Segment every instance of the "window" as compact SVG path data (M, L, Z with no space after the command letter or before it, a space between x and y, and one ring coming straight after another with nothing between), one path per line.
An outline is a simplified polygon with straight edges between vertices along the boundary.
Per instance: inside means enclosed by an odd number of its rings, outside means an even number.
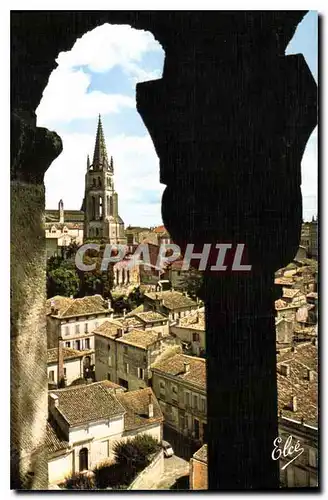
M200 338L199 334L197 333L193 333L193 341L195 342L199 342Z
M68 336L70 332L69 331L69 326L66 326L65 329L65 335L67 335Z
M50 370L52 371L49 371L49 380L52 382L54 382L55 378L54 380L54 370Z
M84 332L87 333L88 333L88 323L85 323L84 328Z
M98 321L95 321L95 328L98 328L99 324Z
M200 430L199 421L196 419L194 419L194 430L195 438L198 439L199 439L200 435L199 430Z
M198 397L197 395L193 395L193 407L194 409L198 409Z
M185 405L186 407L190 407L190 394L189 392L185 392Z
M80 333L80 325L78 324L76 325L75 326L75 333L78 334Z
M85 340L85 349L90 349L90 339L88 338L86 339Z
M88 470L88 449L86 448L82 448L79 453L79 471L81 472L85 470Z
M54 225L51 229L51 233L56 233L56 228Z
M129 372L129 364L128 363L124 363L124 370L127 375Z
M109 343L108 345L108 351L112 350L111 349L111 347Z
M144 379L144 370L142 368L138 368L138 378L140 379Z
M111 380L111 375L109 372L107 375L107 380L111 381L109 380Z
M68 369L64 368L64 378L68 377L67 376L67 370Z
M312 448L309 448L309 465L312 467L317 467L317 461L316 450Z
M71 343L69 342L65 342L65 346L66 348L70 348L71 347Z
M108 356L108 366L112 366L112 363L111 356Z
M160 397L164 397L165 399L165 383L164 381L160 381L159 385L160 391Z
M80 350L80 340L76 340L78 341L75 341L75 348L78 350Z
M205 398L201 398L201 411L204 413L206 413L206 402Z
M68 230L66 226L63 228L63 232L65 233L68 233Z
M177 402L178 397L178 393L177 386L173 385L172 386L172 400L173 402Z
M123 347L124 354L128 354L128 347L126 346Z

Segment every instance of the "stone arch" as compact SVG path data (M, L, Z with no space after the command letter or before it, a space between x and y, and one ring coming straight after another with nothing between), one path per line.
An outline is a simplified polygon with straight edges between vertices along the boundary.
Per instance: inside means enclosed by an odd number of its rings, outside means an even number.
M209 428L209 461L218 466L209 469L209 488L214 490L221 486L233 487L236 477L241 488L252 489L278 487L278 474L271 459L272 441L249 416L259 413L266 418L268 429L275 430L274 404L269 408L274 392L275 365L274 322L270 320L272 282L268 276L279 263L286 265L296 252L300 198L295 192L300 183L297 168L309 130L313 130L313 105L316 111L316 93L300 62L301 75L290 65L298 58L283 58L284 49L304 14L300 12L218 13L194 13L167 12L69 12L62 13L14 12L12 36L15 44L11 69L14 88L12 103L12 201L15 212L13 237L25 233L24 246L14 240L12 260L22 264L13 268L12 331L12 378L19 376L25 383L12 396L12 470L15 474L11 486L17 489L47 489L45 452L39 447L46 430L47 406L35 403L45 396L46 372L42 375L34 360L40 361L33 351L26 364L26 351L19 348L33 335L36 345L45 347L44 320L30 330L36 311L42 310L44 296L41 292L44 269L33 263L43 262L44 243L32 220L41 221L44 205L43 176L52 161L61 152L62 144L57 134L36 126L34 114L59 52L68 50L79 36L105 22L120 24L128 23L137 28L150 30L161 40L167 52L163 80L138 87L138 106L151 133L161 164L161 181L169 187L164 191L165 223L173 238L204 243L209 235L215 241L231 228L250 242L260 243L257 255L258 275L240 279L224 276L221 281L208 279L204 288L211 355L208 365L208 390L211 396L208 411L213 423ZM276 149L277 138L262 126L270 120L270 103L266 96L272 96L280 88L278 60L292 77L304 78L300 86L309 94L307 114L297 113L304 120L297 131L298 142L290 147L296 162L291 166L291 177L286 184L282 174L284 165L278 162L278 170L272 168L268 177L272 197L263 197L267 160ZM236 76L244 77L252 91L252 72L268 87L263 89L263 107L246 98L247 85L239 86ZM224 390L232 399L224 419L218 419L214 406L220 411L217 380L226 379L224 369L233 371ZM259 132L264 139L261 158L257 161L256 150L250 151L246 170L240 144L254 144ZM229 383L239 379L246 366L250 366L250 390L238 393ZM243 356L238 361L230 351L223 351L215 340L218 331L225 333L221 345L241 341L238 352ZM254 161L256 167L254 189L250 178L251 194L245 191L246 184L238 174L238 167L243 174ZM236 458L223 440L234 435L234 427L241 439L240 452ZM238 113L231 113L233 103L225 92L228 87L235 103L244 99L246 123ZM247 327L253 331L253 355L247 348ZM245 421L252 432L251 446L241 430ZM243 226L245 209L255 214L248 227ZM216 104L201 98L209 87ZM190 220L197 208L203 227ZM180 140L182 131L193 138L191 145ZM235 53L243 62L238 73L234 65ZM23 214L29 210L36 215L27 224ZM276 215L277 231L272 230L270 214ZM238 216L236 225L232 224L230 206ZM267 397L257 400L260 383ZM229 317L229 310L238 312L241 307L244 315ZM215 220L220 215L218 199L224 210L224 218ZM207 166L200 173L192 169L199 164ZM243 406L236 404L238 394L244 397ZM266 198L277 201L271 211ZM302 94L298 100L300 108L305 100ZM260 112L262 108L267 114L262 122ZM221 147L217 131L219 126L222 138ZM245 463L255 464L251 469L244 468ZM275 77L269 78L270 65ZM235 148L235 137L242 139ZM220 164L223 175L216 175ZM288 241L280 236L289 232ZM191 94L195 97L192 103L187 99ZM219 322L226 316L224 328ZM288 122L293 133L296 126ZM241 328L230 328L238 322ZM183 206L186 200L192 200L189 205ZM221 356L221 365L214 355ZM255 405L250 412L249 402ZM288 211L291 203L295 211ZM222 450L226 455L222 461Z

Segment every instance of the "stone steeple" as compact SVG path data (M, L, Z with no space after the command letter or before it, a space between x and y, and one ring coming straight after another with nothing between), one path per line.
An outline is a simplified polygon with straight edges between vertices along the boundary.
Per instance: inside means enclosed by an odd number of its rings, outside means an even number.
M105 141L102 124L101 119L101 115L99 114L98 124L96 138L94 153L93 160L93 171L100 170L109 170L109 164L107 154Z
M87 162L87 170L85 176L85 193L83 206L84 210L84 239L101 239L113 244L126 244L124 225L123 221L119 215L118 208L118 195L115 190L114 185L114 177L113 156L108 160L101 118L99 114L93 162L90 166L89 156Z

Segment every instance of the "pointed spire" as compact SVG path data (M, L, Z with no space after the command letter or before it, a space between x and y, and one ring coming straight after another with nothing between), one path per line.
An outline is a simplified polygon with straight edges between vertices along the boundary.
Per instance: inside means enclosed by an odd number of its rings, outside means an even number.
M113 174L114 170L113 157L113 156L111 156L110 161L110 165L109 169Z
M95 147L93 161L93 169L95 170L108 169L109 165L108 166L108 161L105 141L104 136L101 119L101 115L99 113L99 117L97 131Z
M90 158L88 154L87 157L87 172L90 168Z

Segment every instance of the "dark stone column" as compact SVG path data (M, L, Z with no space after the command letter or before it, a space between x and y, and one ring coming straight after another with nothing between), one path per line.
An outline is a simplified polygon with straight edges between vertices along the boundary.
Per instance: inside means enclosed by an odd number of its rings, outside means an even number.
M61 141L57 135L41 128L37 128L35 114L24 111L22 107L13 109L11 135L11 316L11 489L48 489L47 451L44 446L47 414L47 348L45 310L45 239L43 222L45 199L43 176L50 163L61 152Z
M316 86L302 55L284 57L285 49L305 12L219 12L181 18L180 30L173 26L170 41L165 44L166 55L163 79L137 85L137 103L138 109L152 137L160 162L160 180L167 185L163 195L162 208L163 220L175 242L182 246L193 242L199 251L205 243L245 243L247 263L253 266L249 273L215 273L207 269L204 274L204 284L201 294L206 304L206 330L208 411L209 489L215 490L279 488L278 464L271 459L273 441L277 434L277 399L273 278L275 270L289 263L295 256L300 238L302 211L300 164L306 143L316 123Z

